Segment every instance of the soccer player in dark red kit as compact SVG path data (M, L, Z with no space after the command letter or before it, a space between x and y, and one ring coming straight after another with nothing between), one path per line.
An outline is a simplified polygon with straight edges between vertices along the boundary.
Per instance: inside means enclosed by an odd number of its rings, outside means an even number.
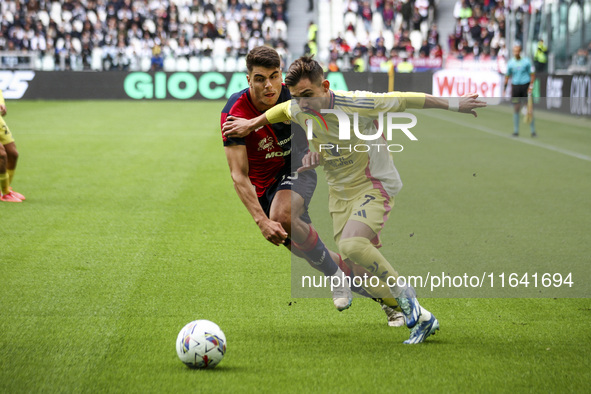
M223 138L225 150L236 192L267 240L276 245L283 244L299 256L304 258L314 267L328 276L343 277L343 273L335 261L339 256L335 253L331 253L320 239L307 213L307 209L316 185L316 172L300 174L291 171L292 158L301 160L308 150L307 140L298 138L299 133L292 134L291 125L280 123L265 126L244 138ZM282 83L281 62L280 57L274 49L262 46L252 49L246 57L248 88L234 94L230 97L221 114L221 126L229 116L244 118L255 118L274 105L291 99L289 91ZM333 289L333 302L339 311L346 309L351 305L352 299L351 290L344 281L338 280L342 285Z

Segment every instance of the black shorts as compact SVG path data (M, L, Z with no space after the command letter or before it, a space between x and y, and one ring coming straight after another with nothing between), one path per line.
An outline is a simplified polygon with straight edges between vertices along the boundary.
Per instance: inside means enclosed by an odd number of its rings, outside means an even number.
M299 173L289 173L285 172L278 175L277 180L273 185L271 185L259 199L260 204L267 216L269 216L271 205L276 193L280 190L291 190L301 196L304 200L304 206L306 210L301 217L303 221L309 224L311 220L307 212L309 204L312 198L317 182L317 176L315 171L310 170Z
M522 103L528 101L523 99L527 99L528 95L529 83L526 84L520 85L512 85L512 102L515 103Z

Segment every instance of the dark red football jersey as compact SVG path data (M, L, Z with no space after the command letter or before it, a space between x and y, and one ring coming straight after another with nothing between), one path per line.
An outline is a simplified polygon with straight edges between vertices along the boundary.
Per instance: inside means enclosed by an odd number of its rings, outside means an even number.
M256 190L258 198L262 196L267 188L275 182L277 175L285 165L290 166L291 154L291 129L290 124L278 123L271 125L267 125L243 138L228 138L222 135L224 146L238 144L246 146L249 165L249 177ZM263 114L253 105L248 88L231 96L221 113L221 126L229 115L242 118L251 119ZM287 88L284 84L277 103L288 101L291 97Z

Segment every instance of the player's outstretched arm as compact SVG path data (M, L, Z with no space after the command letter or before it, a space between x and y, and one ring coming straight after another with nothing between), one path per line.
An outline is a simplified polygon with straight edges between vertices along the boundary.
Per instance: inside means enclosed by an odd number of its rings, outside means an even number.
M264 114L262 114L256 118L250 119L246 119L232 116L228 116L225 122L222 127L223 132L225 137L239 138L243 138L252 132L270 123L269 122Z
M290 110L291 102L287 101L276 105L259 116L252 119L245 119L229 116L226 121L222 126L222 131L226 137L244 137L256 130L268 124L282 122L291 120L291 112Z
M486 102L477 99L479 94L473 93L471 94L466 94L459 98L441 98L426 94L425 97L424 109L435 108L449 110L462 113L468 113L477 117L476 109L486 107Z
M248 176L248 159L245 145L233 145L224 147L234 185L236 191L242 202L249 212L260 229L263 236L270 242L276 245L283 244L287 236L286 232L283 228L280 223L270 220L264 212L258 201L258 198L254 188Z

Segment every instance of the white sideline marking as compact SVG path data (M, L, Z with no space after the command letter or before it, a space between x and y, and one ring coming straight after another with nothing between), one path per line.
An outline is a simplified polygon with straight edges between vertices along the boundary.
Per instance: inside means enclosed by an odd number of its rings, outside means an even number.
M431 117L440 119L463 126L468 126L473 129L475 129L500 137L527 144L545 149L566 155L583 160L591 162L591 156L582 154L552 145L543 143L532 139L526 139L512 136L494 129L472 123L468 124L467 122L454 119L442 114L435 115L427 113L421 113L421 115L426 115ZM466 116L473 116L469 114L460 114Z

